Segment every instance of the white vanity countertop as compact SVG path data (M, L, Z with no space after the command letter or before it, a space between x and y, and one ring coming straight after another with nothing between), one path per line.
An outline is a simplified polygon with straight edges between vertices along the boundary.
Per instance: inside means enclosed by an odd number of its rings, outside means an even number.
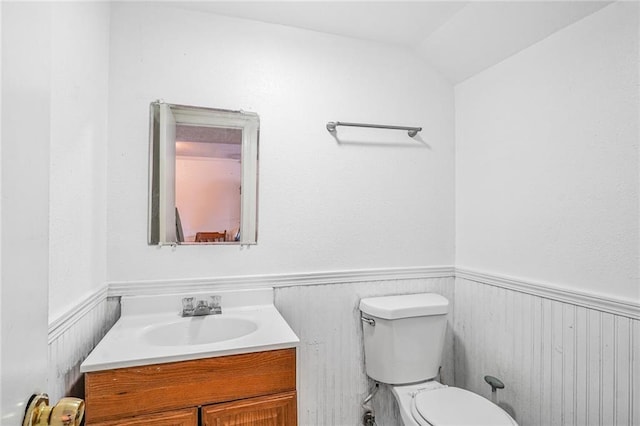
M252 290L214 291L208 293L123 297L121 317L80 366L82 373L104 370L239 354L297 347L300 341L273 304L273 288ZM222 299L222 314L193 317L181 317L182 297L195 296L196 300L207 298L212 295L220 295ZM249 324L252 331L239 337L209 343L200 341L207 339L206 333L202 333L203 327L222 327L227 331L231 329L228 325L236 321L242 325ZM185 343L195 336L196 343ZM177 335L175 330L180 330Z

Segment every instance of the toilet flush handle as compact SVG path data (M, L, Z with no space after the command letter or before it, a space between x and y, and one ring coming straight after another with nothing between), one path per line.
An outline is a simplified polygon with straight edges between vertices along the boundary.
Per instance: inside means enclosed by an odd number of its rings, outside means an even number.
M362 322L366 323L372 326L375 326L376 323L374 319L372 318L368 318L361 315L361 318Z
M485 381L491 386L492 391L491 398L492 402L496 403L497 405L497 389L503 389L505 386L503 382L497 378L493 376L488 375L484 377Z

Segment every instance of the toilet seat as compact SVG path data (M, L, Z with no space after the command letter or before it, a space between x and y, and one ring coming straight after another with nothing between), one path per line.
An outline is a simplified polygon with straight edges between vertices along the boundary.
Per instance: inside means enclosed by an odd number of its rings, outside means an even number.
M502 409L490 401L474 393L455 387L444 387L440 388L418 392L412 397L411 412L416 422L421 425L431 426L517 426L516 422Z

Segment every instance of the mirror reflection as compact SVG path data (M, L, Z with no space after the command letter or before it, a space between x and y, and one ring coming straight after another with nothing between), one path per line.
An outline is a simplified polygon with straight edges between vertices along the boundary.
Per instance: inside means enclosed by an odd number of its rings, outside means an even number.
M257 149L259 125L258 116L253 113L184 106L155 102L151 106L151 171L149 244L252 244L256 243L257 165Z

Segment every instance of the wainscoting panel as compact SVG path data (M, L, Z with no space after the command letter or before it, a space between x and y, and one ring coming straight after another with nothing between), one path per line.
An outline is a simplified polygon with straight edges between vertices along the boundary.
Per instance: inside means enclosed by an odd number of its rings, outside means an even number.
M49 348L49 364L48 393L52 402L56 403L59 398L66 396L73 396L84 398L84 385L80 371L80 365L97 344L118 319L120 315L120 302L118 297L108 297L96 302L95 306L78 316L71 318L68 323L56 328L55 337L50 337Z
M443 360L442 382L468 389L489 398L491 389L483 380L484 375L491 374L504 380L506 388L498 392L500 405L513 415L521 426L562 425L640 426L640 316L637 304L571 294L535 284L464 270L454 279L452 269L439 271L423 268L390 278L396 271L353 272L327 275L319 274L284 277L281 283L271 276L267 284L275 287L275 304L301 340L298 354L299 426L356 426L362 424L362 402L374 384L365 374L361 324L358 303L363 297L436 291L451 302ZM78 367L120 315L119 297L119 292L109 286L51 324L49 332L50 373L48 391L53 401L65 395L83 396L83 386ZM389 389L383 385L373 400L378 426L397 426L401 424L397 405ZM147 284L134 284L122 294L148 294ZM174 292L181 285L153 284L155 293ZM203 281L185 285L214 290L227 284L215 282L207 284ZM251 282L234 283L241 286L257 282L261 277L251 277Z
M451 305L443 362L442 379L445 383L453 384L453 336L451 327L453 323L454 279L450 277L336 284L277 287L275 291L275 305L301 340L298 353L299 425L304 426L326 425L345 426L361 426L363 410L360 405L373 385L365 373L362 339L362 327L358 305L361 298L374 296L428 292L438 293L448 298ZM377 424L387 426L401 425L398 409L392 394L388 388L382 387L373 400Z
M456 277L454 324L455 384L490 398L490 388L483 380L485 375L493 375L504 381L506 387L498 393L500 405L513 415L521 426L554 425L639 425L640 421L637 400L640 395L639 360L640 320L508 289Z

